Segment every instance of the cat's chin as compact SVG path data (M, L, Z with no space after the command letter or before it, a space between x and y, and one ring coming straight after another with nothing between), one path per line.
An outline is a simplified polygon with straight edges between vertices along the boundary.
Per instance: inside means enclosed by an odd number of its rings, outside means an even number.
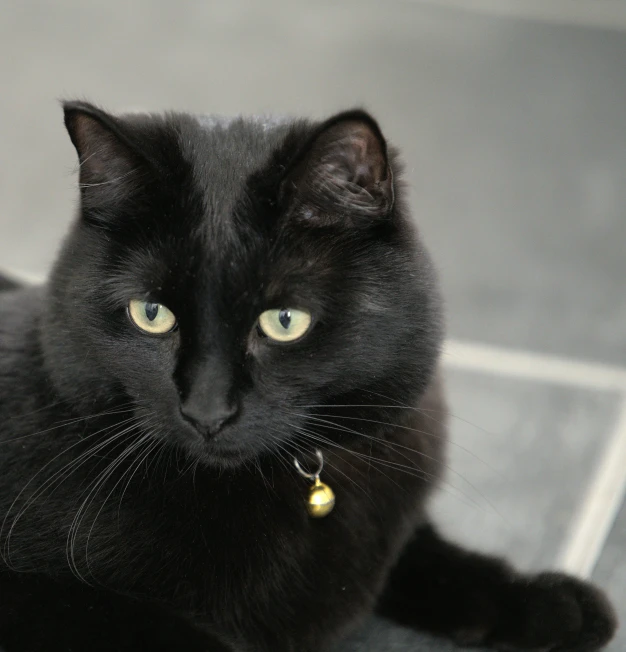
M258 454L255 450L245 447L224 445L210 442L205 442L201 445L194 447L193 454L203 466L215 468L237 468L257 458Z

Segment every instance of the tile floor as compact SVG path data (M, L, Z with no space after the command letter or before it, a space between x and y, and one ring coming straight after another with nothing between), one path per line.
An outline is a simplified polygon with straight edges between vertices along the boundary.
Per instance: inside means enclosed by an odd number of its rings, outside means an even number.
M391 139L403 148L416 217L440 267L448 305L451 346L445 357L453 412L451 470L432 511L446 532L481 549L509 553L522 568L562 567L593 577L609 590L626 615L626 509L620 507L626 476L626 111L626 32L517 19L436 6L436 2L322 2L306 5L280 1L231 0L227 3L111 0L101 7L72 0L15 2L3 0L0 9L0 266L26 274L45 274L72 214L75 199L73 150L63 130L57 97L87 97L113 108L176 108L218 113L269 112L321 115L359 103L374 111ZM372 622L343 645L342 650L448 650L446 646L381 622ZM610 650L626 651L626 631Z

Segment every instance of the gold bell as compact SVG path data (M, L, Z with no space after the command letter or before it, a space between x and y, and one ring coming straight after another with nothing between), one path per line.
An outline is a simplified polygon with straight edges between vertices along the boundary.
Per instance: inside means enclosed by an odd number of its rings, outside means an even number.
M321 482L319 477L315 477L315 484L310 488L309 493L307 508L309 515L314 518L321 518L327 516L333 509L335 505L335 496L333 490L327 485Z
M314 481L314 485L310 487L307 505L307 510L310 517L317 518L321 518L327 516L333 509L335 505L335 495L332 489L320 480L319 476L322 471L324 461L322 453L319 449L315 449L315 453L319 463L317 471L313 473L309 473L302 468L297 458L294 458L294 464L299 474L306 478Z

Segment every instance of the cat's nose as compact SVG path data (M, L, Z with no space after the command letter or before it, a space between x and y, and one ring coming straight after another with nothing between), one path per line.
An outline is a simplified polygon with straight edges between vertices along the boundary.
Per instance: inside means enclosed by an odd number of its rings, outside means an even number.
M193 425L197 430L201 434L205 437L213 437L218 434L223 427L236 416L238 409L236 405L230 404L221 401L219 405L214 405L211 409L207 409L206 406L198 406L193 403L181 405L180 411L184 419Z

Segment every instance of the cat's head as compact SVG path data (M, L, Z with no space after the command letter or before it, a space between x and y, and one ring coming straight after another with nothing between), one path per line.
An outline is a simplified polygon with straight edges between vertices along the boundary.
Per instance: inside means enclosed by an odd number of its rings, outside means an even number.
M156 438L167 439L208 464L235 464L286 447L313 446L316 427L309 417L322 406L414 401L431 378L441 337L438 297L431 267L404 206L398 166L376 122L363 111L347 111L324 122L202 118L184 114L114 116L83 102L65 104L65 122L80 161L80 212L51 277L43 328L45 357L59 391L78 400L87 393L93 405L112 399L130 402L143 417Z

